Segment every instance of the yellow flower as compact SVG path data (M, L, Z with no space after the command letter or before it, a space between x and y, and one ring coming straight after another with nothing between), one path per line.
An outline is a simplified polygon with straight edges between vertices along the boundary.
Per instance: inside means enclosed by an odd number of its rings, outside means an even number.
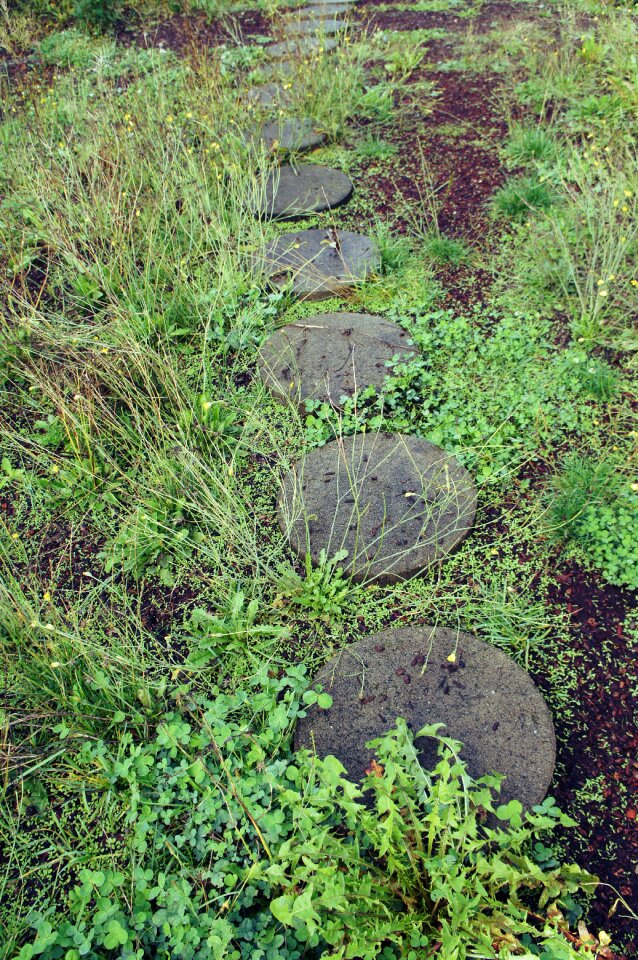
M46 603L51 601L51 595L49 591L46 591L43 595L43 599Z
M50 665L52 669L56 669L60 667L61 666L60 662L56 661L52 661Z
M623 205L621 209L623 213L624 212L628 212L628 208L629 209L627 205Z
M629 198L633 196L632 191L629 190L625 190L624 193L625 197Z
M604 297L605 297L608 295L608 291L606 290L600 290L599 292L599 296Z
M632 286L638 286L638 280L634 279L633 278L630 282Z
M638 483L634 483L636 482L630 484L631 491L638 492Z
M456 661L456 654L457 653L453 652L447 657L447 661L453 663Z
M19 538L19 534L14 532L11 536L11 539L16 540L20 539Z
M614 199L613 204L614 207L618 207L620 201L616 199Z

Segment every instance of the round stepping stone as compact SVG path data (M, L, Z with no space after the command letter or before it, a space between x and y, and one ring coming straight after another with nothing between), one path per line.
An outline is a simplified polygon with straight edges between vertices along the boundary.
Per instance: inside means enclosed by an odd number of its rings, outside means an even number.
M473 778L493 773L504 774L499 802L517 799L528 809L542 802L552 781L556 750L552 717L542 696L526 672L500 650L468 634L429 626L412 626L368 636L349 647L324 666L315 679L333 698L333 706L327 710L310 707L305 718L298 722L295 734L295 748L316 749L318 756L334 755L343 763L351 780L360 781L370 766L374 753L364 745L393 728L397 717L402 717L416 734L424 726L438 722L446 725L441 733L463 743L461 754ZM425 736L417 740L420 762L427 771L437 764L437 740Z
M267 151L294 152L300 153L313 149L321 145L327 139L326 132L319 130L313 120L306 118L301 120L295 119L281 119L270 121L264 124L256 138Z
M329 313L312 316L280 328L266 340L260 349L259 369L262 380L275 395L296 398L303 411L306 399L327 401L336 406L344 396L351 397L357 391L369 385L381 387L388 372L386 363L394 357L416 354L419 350L410 343L409 335L402 327L383 318L363 314Z
M309 20L291 21L287 26L286 33L293 36L301 36L315 34L331 34L336 33L347 28L347 24L345 21L314 19Z
M319 563L322 551L328 558L345 549L344 570L357 581L367 583L374 581L385 584L401 581L421 573L427 566L441 559L465 538L473 523L476 506L476 490L470 475L457 460L426 440L401 434L365 433L338 439L310 451L295 467L284 481L278 503L279 524L295 553L303 560L309 550L313 563Z
M271 82L251 88L246 95L248 100L260 106L265 108L273 106L283 106L287 105L292 101L289 93L282 84Z
M267 54L274 59L278 59L293 56L306 56L329 52L336 48L337 44L336 40L328 38L319 38L309 37L298 39L288 39L268 46L264 48Z
M309 229L286 234L268 243L262 252L252 258L253 270L266 275L273 286L284 287L291 283L292 293L304 300L320 300L329 297L342 295L373 272L380 270L381 260L378 245L370 238L346 231Z
M352 194L353 186L348 177L340 171L327 167L309 164L295 167L284 166L270 172L267 178L263 197L254 207L254 212L262 216L274 219L294 219L333 208L347 201Z

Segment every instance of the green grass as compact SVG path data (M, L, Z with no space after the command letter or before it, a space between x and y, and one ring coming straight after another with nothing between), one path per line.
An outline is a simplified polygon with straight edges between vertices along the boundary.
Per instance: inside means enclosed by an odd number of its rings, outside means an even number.
M215 50L193 62L160 51L125 48L106 35L85 32L68 4L57 12L39 3L40 21L13 18L0 43L35 44L48 72L9 94L0 129L0 375L3 423L0 457L0 644L5 688L0 713L1 958L31 957L35 930L41 957L117 956L254 957L255 944L274 960L340 949L344 936L333 897L366 898L371 911L358 931L361 952L395 939L401 950L431 949L431 906L405 856L416 835L394 810L392 846L368 859L379 890L351 859L353 842L364 847L385 816L352 806L354 795L335 767L293 757L289 733L314 694L307 686L317 667L351 640L404 619L469 630L544 678L549 702L568 737L578 690L567 615L550 613L547 602L557 568L573 560L617 586L636 587L635 346L636 168L633 147L634 68L626 13L608 9L592 34L574 44L576 21L561 14L562 39L553 48L530 40L524 25L467 37L482 58L496 57L509 117L516 97L529 114L502 146L505 165L518 170L492 200L493 220L478 239L438 229L442 201L424 138L417 204L394 203L382 220L364 172L369 166L392 183L401 173L400 126L417 101L397 112L411 76L426 66L428 41L452 36L435 30L350 39L334 57L298 63L287 83L295 112L315 118L330 143L310 159L346 167L357 181L352 203L309 222L371 231L381 246L383 270L345 298L305 304L264 288L249 268L250 255L281 228L251 217L248 203L274 159L247 145L244 133L271 114L248 106L244 90L265 77L261 46ZM480 494L474 532L447 562L409 583L362 588L343 575L343 556L324 556L316 567L296 563L276 524L276 497L282 478L307 448L362 429L404 431L441 445L470 468ZM366 388L339 410L315 402L304 415L270 397L254 374L260 343L280 324L335 310L378 313L404 326L421 353L390 365L383 389ZM479 267L480 302L466 303L445 285L447 266ZM320 824L341 868L324 884L314 823ZM456 771L452 777L455 817L476 787ZM419 8L475 17L480 8L430 0ZM382 749L400 749L404 769L415 770L407 733ZM420 84L418 109L428 118L434 102L432 86ZM454 151L462 139L451 117L440 117ZM418 816L409 781L398 772L407 810ZM580 908L555 879L572 923ZM320 918L296 916L292 896ZM518 843L517 809L504 816ZM397 889L409 891L399 912L392 898ZM349 825L348 842L335 827L335 817ZM396 877L384 868L396 853Z

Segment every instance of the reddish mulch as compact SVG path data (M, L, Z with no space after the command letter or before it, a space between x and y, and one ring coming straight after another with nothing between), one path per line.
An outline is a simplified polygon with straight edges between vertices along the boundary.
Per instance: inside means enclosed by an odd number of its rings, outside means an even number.
M222 19L211 20L203 14L175 14L169 19L145 29L133 29L127 26L121 26L117 33L117 40L127 45L136 44L143 47L165 47L181 55L190 55L199 56L208 48L228 44L239 44L248 42L251 36L271 36L271 21L258 10L249 10L232 14Z
M607 915L620 893L634 912L638 909L638 645L625 634L629 624L638 622L638 597L635 592L610 586L597 575L574 566L557 574L549 599L556 610L567 611L572 623L572 649L576 654L574 664L577 671L579 693L572 706L572 714L566 723L556 718L559 743L559 774L552 791L563 809L579 820L575 835L567 830L564 839L575 860L599 876L603 883L590 912L590 926L622 934L628 958L638 955L638 922L622 920L626 910L621 904L611 922ZM574 811L572 805L576 793L586 782L604 776L604 805L594 801L582 811Z
M366 176L366 192L375 196L377 213L392 220L399 230L408 231L411 225L409 216L401 216L402 205L418 216L420 206L433 188L435 192L439 227L445 233L471 241L486 237L486 203L506 177L498 157L498 146L507 135L507 123L494 109L492 97L496 81L495 76L429 71L424 68L415 74L413 83L433 81L438 95L432 98L426 91L406 95L399 104L400 116L397 124L382 130L383 138L398 147L399 154L394 174L372 173ZM464 124L467 132L455 137L437 132L439 127L443 125ZM423 111L424 105L433 112Z

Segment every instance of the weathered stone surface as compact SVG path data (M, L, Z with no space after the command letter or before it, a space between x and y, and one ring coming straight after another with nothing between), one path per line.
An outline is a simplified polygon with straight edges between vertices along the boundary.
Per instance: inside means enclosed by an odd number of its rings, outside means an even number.
M248 90L246 95L248 100L262 107L267 108L273 106L287 106L291 101L291 96L289 91L281 84L273 82L257 86Z
M306 20L292 20L287 23L286 30L287 35L294 36L304 36L316 34L334 34L346 29L348 24L345 21L315 18Z
M297 166L283 166L272 171L268 174L262 195L253 207L255 214L274 219L294 219L333 208L347 201L352 194L353 186L348 177L340 171L319 165L308 164Z
M294 398L303 409L306 399L326 400L336 406L344 396L350 397L368 385L381 387L388 372L386 362L397 356L403 357L419 352L411 343L408 333L400 326L382 318L363 314L330 313L311 316L281 328L271 335L261 347L259 365L261 378L275 395Z
M390 433L367 433L338 439L311 451L296 466L284 482L279 499L279 525L296 553L303 559L308 551L316 564L323 550L329 558L341 550L348 551L343 567L356 581L390 583L410 578L447 554L467 535L473 523L476 505L476 491L470 475L458 461L440 448L420 438Z
M415 733L427 724L444 723L443 734L463 742L462 756L474 778L495 772L505 775L500 796L504 802L516 798L528 809L542 801L550 785L555 763L555 735L551 716L544 699L525 671L498 649L465 633L427 626L413 626L371 635L353 644L324 666L315 679L333 698L333 706L327 711L311 707L306 718L298 721L294 747L313 749L322 757L332 753L345 765L351 779L359 781L369 767L374 754L364 744L392 729L398 716L404 719ZM423 768L432 769L437 760L437 742L425 736L417 741Z
M367 237L346 231L311 229L286 234L267 244L263 251L252 258L252 265L255 272L263 273L274 287L287 286L291 281L293 293L305 300L318 300L344 293L380 268L381 260L379 250L375 242Z
M258 133L256 139L261 142L265 149L272 152L304 152L320 146L326 139L326 133L317 127L312 119L282 119L266 122Z
M269 45L264 48L266 52L271 58L276 59L298 56L302 57L309 56L313 56L322 53L328 53L336 48L337 44L336 40L329 38L325 38L307 37L309 38L290 39Z

